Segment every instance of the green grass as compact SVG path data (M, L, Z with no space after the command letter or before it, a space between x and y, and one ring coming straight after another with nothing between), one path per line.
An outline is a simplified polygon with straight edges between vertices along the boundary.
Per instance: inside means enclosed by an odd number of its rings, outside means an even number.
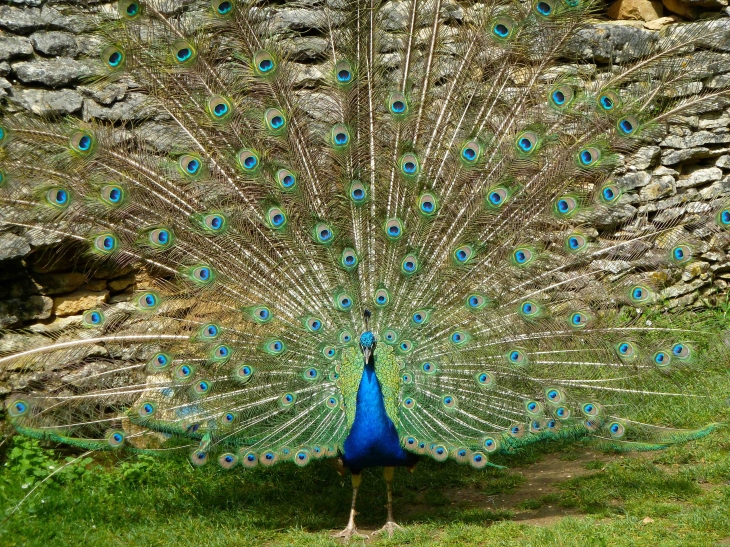
M713 545L730 536L730 432L722 430L712 436L661 452L616 456L600 466L590 463L588 475L563 481L553 493L531 497L509 510L495 509L488 496L508 494L524 486L521 472L529 472L529 465L557 449L578 455L587 448L546 444L533 448L511 461L511 470L491 469L479 472L454 463L420 462L414 473L397 472L395 482L395 512L404 529L389 539L372 540L369 545L580 546L626 545L667 546ZM338 545L329 535L346 524L351 492L348 477L340 477L326 462L316 462L302 470L292 465L225 472L212 465L194 470L184 457L158 460L145 456L122 460L105 453L45 482L0 527L0 546L134 545L159 546ZM33 470L58 464L59 454L40 448L36 443L16 436L4 444L4 465L0 474L0 504L8 513L46 473ZM385 522L385 489L378 470L367 470L358 501L358 525L370 530ZM522 524L512 519L549 506L570 508L576 515L557 519L546 526ZM22 462L35 458L34 467Z
M555 442L530 445L517 455L495 457L493 461L510 469L487 468L481 472L453 462L440 464L425 458L411 475L398 469L394 483L394 508L397 521L405 527L392 537L369 540L367 545L592 547L597 546L703 546L730 545L730 428L720 428L707 437L658 452L614 454L592 460L585 455L597 449L583 443ZM339 475L323 460L301 469L287 463L268 469L223 471L215 465L194 469L184 454L164 459L101 453L68 464L81 454L43 448L37 441L15 436L0 445L0 520L0 547L134 546L328 546L342 544L329 536L346 525L351 497L350 479ZM386 495L380 470L366 470L358 499L358 526L369 531L384 524ZM681 402L646 405L647 420L658 423L678 417L694 423L730 422L729 398L724 404L695 405L691 417ZM531 487L531 464L549 459L561 480L544 492ZM687 375L688 381L707 382L718 393L730 395L730 380L725 363L718 363L719 375ZM717 332L727 328L725 316L718 314ZM530 518L551 515L539 525L529 523ZM499 504L499 498L517 496L513 504ZM48 479L21 503L25 496L42 480ZM580 469L573 476L562 468Z

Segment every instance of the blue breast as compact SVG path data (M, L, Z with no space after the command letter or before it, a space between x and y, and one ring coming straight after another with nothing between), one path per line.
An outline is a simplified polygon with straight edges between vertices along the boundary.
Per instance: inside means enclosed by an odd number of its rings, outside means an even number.
M380 386L373 366L369 363L364 368L358 391L354 423L344 443L344 464L354 472L367 467L382 466L398 466L407 465L410 461L409 455L402 447L395 427L386 412Z

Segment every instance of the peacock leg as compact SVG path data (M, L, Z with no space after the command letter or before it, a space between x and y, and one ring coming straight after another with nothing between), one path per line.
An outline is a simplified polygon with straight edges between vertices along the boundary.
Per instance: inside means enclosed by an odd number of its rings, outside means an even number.
M396 529L400 529L403 528L394 521L392 510L392 482L394 474L394 467L384 467L383 473L387 488L387 512L388 510L387 520L384 526L373 534L379 534L387 532L390 537Z
M362 474L352 474L351 479L353 490L353 494L350 515L347 527L342 531L334 535L333 537L342 537L349 541L352 537L367 538L369 536L358 533L354 520L356 514L357 514L355 509L357 493L362 481Z

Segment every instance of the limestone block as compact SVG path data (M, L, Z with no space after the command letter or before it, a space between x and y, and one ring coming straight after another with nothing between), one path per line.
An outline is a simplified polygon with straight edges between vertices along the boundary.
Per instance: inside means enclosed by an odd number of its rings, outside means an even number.
M710 182L719 181L722 177L722 170L716 167L711 167L709 168L695 168L685 175L680 176L676 184L678 188L689 188L698 186Z
M122 291L133 285L135 281L135 275L130 275L111 280L106 283L108 287L111 291L116 292Z
M44 319L50 317L53 306L53 300L49 297L37 295L34 295L20 299L13 299L0 301L0 328L15 326L23 322Z
M23 109L38 115L43 116L69 115L79 111L82 106L82 96L77 92L70 89L53 90L35 89L20 89L18 90L13 90L8 99L10 102Z
M58 87L67 85L77 82L82 79L92 75L92 70L87 64L68 58L59 57L59 58L19 62L14 64L13 68L19 80L24 83L39 84L51 87Z
M5 233L0 233L0 260L4 260L21 258L31 252L31 249L26 240L12 233L7 232Z
M674 195L676 190L673 176L666 175L659 177L653 177L651 182L640 190L640 198L645 201L653 201Z
M60 296L53 299L54 314L60 317L75 315L105 303L108 299L109 295L109 290L97 291L79 290L67 295Z
M29 39L24 37L8 36L0 36L0 60L5 61L25 57L30 57L33 53L33 48Z
M75 57L78 52L78 47L74 35L70 33L61 31L38 31L30 36L30 41L36 51L45 55L52 56Z
M643 27L646 29L651 30L657 31L662 29L669 25L682 21L678 16L666 16L644 23Z
M618 0L609 7L607 13L612 19L623 20L653 21L662 17L663 13L663 7L661 2L656 0Z
M34 274L33 279L44 294L53 295L65 293L74 291L80 287L85 281L85 276L77 272L65 272L67 273L49 274Z

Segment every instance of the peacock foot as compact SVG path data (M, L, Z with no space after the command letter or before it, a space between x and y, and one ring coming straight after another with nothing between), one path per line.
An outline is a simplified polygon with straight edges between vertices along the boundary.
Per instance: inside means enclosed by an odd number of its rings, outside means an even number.
M348 525L345 529L338 533L332 535L333 538L341 537L348 541L353 538L369 539L369 536L358 533L356 526L352 525Z
M385 524L382 528L374 532L373 535L378 535L382 534L387 533L390 538L396 529L400 529L404 528L395 522L390 520L385 523Z

